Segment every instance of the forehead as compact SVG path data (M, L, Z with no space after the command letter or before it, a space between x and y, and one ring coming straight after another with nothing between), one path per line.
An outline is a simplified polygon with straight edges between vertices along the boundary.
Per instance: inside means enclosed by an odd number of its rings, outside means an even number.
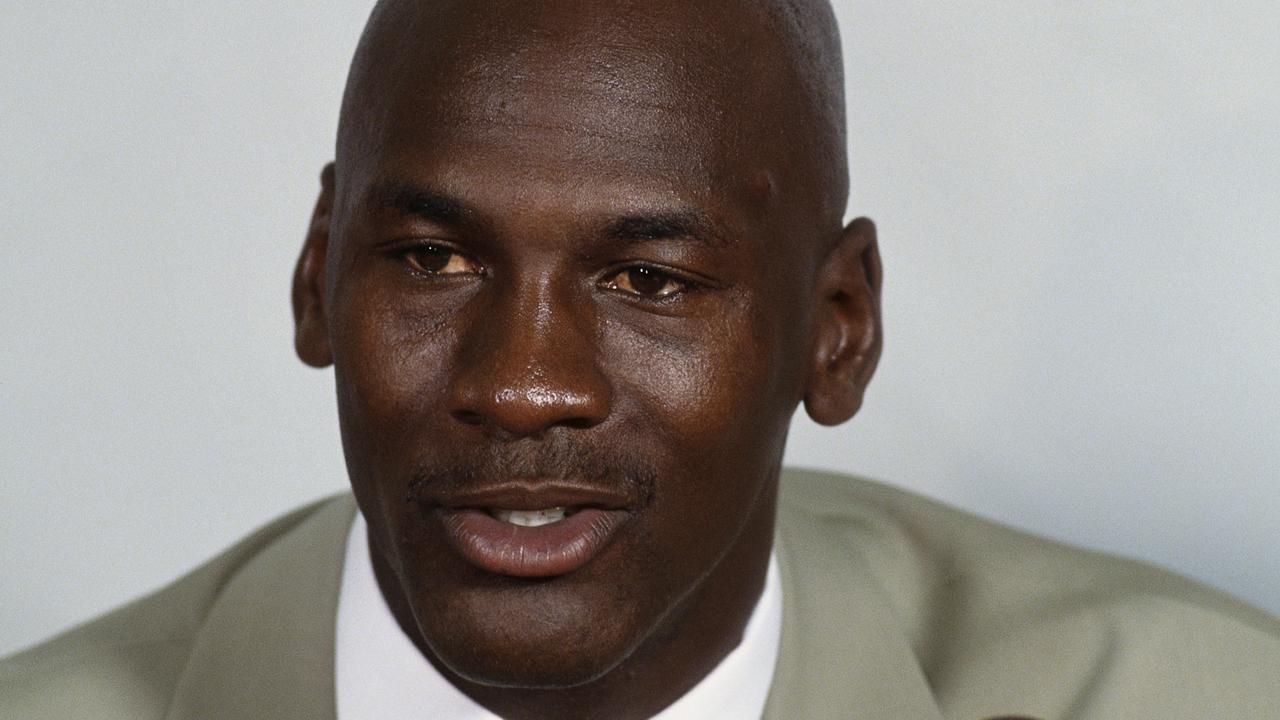
M697 32L699 3L680 3L681 12L655 4L624 14L584 11L579 3L444 3L426 16L375 18L369 32L377 34L352 69L359 86L344 111L360 117L349 124L360 138L345 138L340 165L362 166L365 188L379 182L428 179L433 185L452 184L455 190L501 189L529 197L546 194L579 199L595 194L649 202L667 195L686 203L715 202L758 210L778 174L760 136L772 122L767 112L749 106L741 78L753 68L740 62L743 39Z

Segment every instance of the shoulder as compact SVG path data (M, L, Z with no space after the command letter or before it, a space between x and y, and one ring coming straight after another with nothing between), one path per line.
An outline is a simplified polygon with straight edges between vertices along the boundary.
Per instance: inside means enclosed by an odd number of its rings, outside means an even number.
M204 619L222 591L243 569L325 508L350 503L349 495L341 495L304 506L269 523L222 553L162 589L0 661L0 716L68 720L80 718L162 718Z
M1151 565L1066 545L1022 532L906 491L859 478L804 471L786 471L782 483L779 522L804 533L808 552L856 554L883 590L939 700L958 716L981 717L988 707L1027 707L1027 712L1076 717L1223 717L1226 710L1259 718L1280 705L1280 619L1211 588Z

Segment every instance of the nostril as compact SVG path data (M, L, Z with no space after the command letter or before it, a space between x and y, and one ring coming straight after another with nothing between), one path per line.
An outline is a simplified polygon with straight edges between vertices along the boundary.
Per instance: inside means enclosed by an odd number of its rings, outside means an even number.
M486 422L482 414L471 410L459 409L452 413L455 419L467 425L481 425Z

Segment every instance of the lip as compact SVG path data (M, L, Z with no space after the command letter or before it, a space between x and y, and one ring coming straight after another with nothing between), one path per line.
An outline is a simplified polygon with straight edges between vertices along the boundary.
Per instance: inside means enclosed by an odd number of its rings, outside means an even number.
M481 509L440 509L445 521L446 537L463 558L480 569L497 574L526 578L551 577L568 574L590 562L608 543L630 514L624 511L595 508L581 508L557 522L535 527L518 526L496 519Z
M487 509L532 510L554 507L592 507L610 510L636 509L640 500L624 489L604 488L557 480L520 479L443 492L427 491L424 498L430 505L448 509Z
M624 490L592 487L560 481L527 481L519 480L449 492L423 498L442 519L446 537L452 547L469 563L491 573L524 578L553 577L570 573L584 566L601 552L638 507L639 500ZM489 513L494 510L536 510L554 507L566 507L570 513L559 521L535 527L514 525L497 519Z

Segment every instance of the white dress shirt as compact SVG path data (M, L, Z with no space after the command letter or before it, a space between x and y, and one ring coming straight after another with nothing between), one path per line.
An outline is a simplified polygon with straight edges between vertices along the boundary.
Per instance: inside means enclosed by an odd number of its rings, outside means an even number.
M366 522L358 511L348 537L336 619L335 681L337 720L497 720L501 719L460 692L427 661L398 626L377 585L369 553ZM771 556L765 587L744 632L742 642L697 685L659 714L653 720L703 720L711 718L754 720L761 717L777 660L782 618L781 584L775 556Z

